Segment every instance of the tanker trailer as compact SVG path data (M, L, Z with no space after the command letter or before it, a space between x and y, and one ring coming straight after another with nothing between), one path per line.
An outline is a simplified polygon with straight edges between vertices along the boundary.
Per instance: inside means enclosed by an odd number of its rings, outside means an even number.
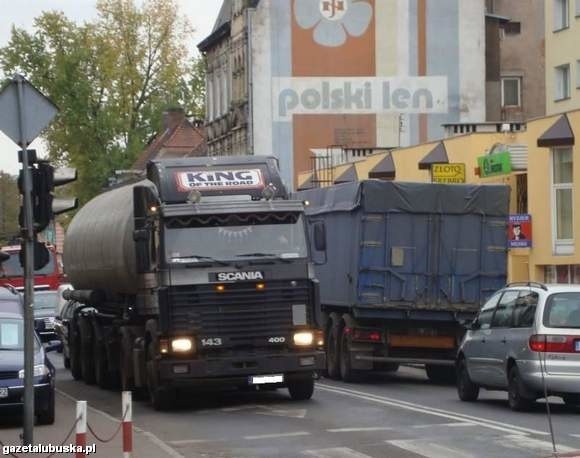
M66 234L63 259L65 270L74 288L64 296L78 305L69 324L70 364L73 377L104 387L116 385L141 395L148 395L156 410L170 407L180 391L223 385L247 389L287 387L293 399L308 399L312 396L315 376L324 365L323 340L315 325L319 286L309 263L303 202L289 200L273 157L240 157L168 159L149 162L146 179L105 192L89 202L75 215Z

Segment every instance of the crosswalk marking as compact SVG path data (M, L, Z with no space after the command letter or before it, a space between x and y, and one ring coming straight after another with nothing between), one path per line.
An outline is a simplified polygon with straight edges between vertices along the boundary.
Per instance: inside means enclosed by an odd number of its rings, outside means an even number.
M311 433L303 431L299 432L280 433L276 434L269 434L249 436L244 436L244 439L249 440L266 439L281 438L290 437L307 436L311 435Z
M443 427L470 427L477 426L473 423L452 422L454 423L439 423L429 424L417 425L411 426L414 428L420 429L424 428Z
M346 432L361 432L384 431L388 431L394 429L390 427L352 427L350 428L341 428L327 429L327 432L335 433Z
M356 451L346 447L339 447L335 448L331 448L314 450L306 450L301 454L320 458L371 458L370 456Z
M508 435L497 439L496 443L506 448L519 449L526 449L532 451L547 453L553 453L553 447L551 442L529 437L523 437L520 435ZM565 453L571 452L575 450L573 448L561 445L557 445L558 452Z
M475 458L476 456L467 452L461 451L435 443L417 440L390 440L384 442L407 451L412 452L427 458Z

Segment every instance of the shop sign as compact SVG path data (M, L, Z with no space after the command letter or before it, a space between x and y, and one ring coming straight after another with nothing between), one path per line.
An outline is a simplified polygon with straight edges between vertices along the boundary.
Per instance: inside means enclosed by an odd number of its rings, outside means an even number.
M481 178L509 174L512 170L510 152L502 152L500 153L495 153L491 155L482 156L477 159L479 171Z
M466 181L465 164L461 163L450 163L446 164L434 164L431 166L432 176L432 183L465 183Z

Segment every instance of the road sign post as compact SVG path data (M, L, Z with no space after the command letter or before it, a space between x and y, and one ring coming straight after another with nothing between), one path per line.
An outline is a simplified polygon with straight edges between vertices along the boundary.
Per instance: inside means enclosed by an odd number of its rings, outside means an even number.
M33 298L34 286L33 281L34 250L35 234L33 225L32 186L28 146L37 135L44 129L57 113L57 108L25 79L19 75L15 75L11 81L0 91L0 129L10 138L21 147L23 211L24 218L22 230L23 241L22 246L25 258L25 286L23 302L24 320L24 411L23 442L27 445L33 443L34 409L34 331Z

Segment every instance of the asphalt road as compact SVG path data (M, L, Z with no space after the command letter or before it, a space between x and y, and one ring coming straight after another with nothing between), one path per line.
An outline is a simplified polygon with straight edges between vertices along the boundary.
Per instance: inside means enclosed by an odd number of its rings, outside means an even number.
M428 382L422 368L403 367L396 374L373 374L360 384L349 384L323 379L319 381L313 400L306 402L292 402L286 391L243 393L180 394L179 407L169 412L155 412L147 402L134 402L133 411L134 425L171 457L240 457L407 458L416 457L439 458L547 457L553 455L545 403L539 402L532 412L516 413L508 410L505 393L483 392L478 403L463 403L458 400L454 387L434 385ZM102 390L73 380L69 372L64 369L59 355L50 355L58 369L57 389L66 396L87 401L90 406L116 418L121 416L120 393ZM564 453L580 450L580 412L565 407L557 397L551 400L552 418L559 452Z

